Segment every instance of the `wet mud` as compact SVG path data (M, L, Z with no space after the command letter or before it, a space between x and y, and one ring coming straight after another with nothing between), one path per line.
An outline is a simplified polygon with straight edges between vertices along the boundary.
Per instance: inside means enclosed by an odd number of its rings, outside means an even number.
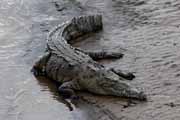
M2 0L0 6L0 119L5 120L30 120L34 119L43 120L47 120L51 119L56 120L180 120L180 84L179 80L180 76L180 53L179 55L180 47L180 2L177 0L92 0L8 0ZM32 65L45 50L47 33L55 26L75 16L84 15L89 14L103 14L104 30L96 34L85 36L83 41L80 40L72 45L86 49L97 50L104 49L122 51L125 55L122 59L109 61L99 61L106 66L118 68L130 71L134 73L136 77L132 82L135 86L143 87L148 96L148 102L143 102L108 96L101 96L95 95L85 92L79 92L80 100L76 101L64 100L58 93L55 84L46 78L35 78L30 72Z

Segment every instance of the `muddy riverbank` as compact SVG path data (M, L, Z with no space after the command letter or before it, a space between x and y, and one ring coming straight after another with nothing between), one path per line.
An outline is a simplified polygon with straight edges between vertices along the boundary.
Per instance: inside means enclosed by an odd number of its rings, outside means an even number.
M5 120L29 120L34 119L41 120L47 120L51 119L56 120L141 120L180 120L180 105L180 61L179 63L180 55L179 53L180 49L180 2L177 0L144 0L139 1L131 0L80 0L8 0L2 0L0 4L0 81L0 119ZM118 50L122 51L125 55L122 59L109 62L101 61L108 67L114 67L134 72L136 78L132 83L137 86L143 87L148 95L148 101L144 102L132 101L115 97L92 95L88 93L78 93L83 98L77 103L71 103L63 100L57 93L56 86L48 80L44 78L35 78L30 72L31 67L36 59L44 52L46 44L46 37L49 30L58 24L75 16L91 14L97 13L103 15L104 30L101 32L87 38L87 40L73 44L83 49L87 49L100 50L98 49Z

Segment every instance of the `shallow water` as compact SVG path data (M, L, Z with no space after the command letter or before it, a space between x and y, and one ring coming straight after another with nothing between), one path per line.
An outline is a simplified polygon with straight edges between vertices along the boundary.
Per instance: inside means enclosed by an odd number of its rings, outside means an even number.
M133 0L105 0L76 0L18 0L1 0L0 7L0 95L0 119L5 120L32 120L30 119L47 120L51 119L58 120L94 120L98 119L103 120L114 120L118 119L127 120L180 120L180 84L179 80L180 74L180 56L178 53L180 49L180 44L179 40L180 36L180 16L179 12L180 8L180 2L177 0L149 0L138 2L132 2ZM57 94L55 85L44 78L35 78L30 72L31 67L36 59L44 52L46 44L46 37L49 30L54 26L74 16L89 14L93 14L98 13L103 15L104 30L96 35L90 37L85 41L75 44L75 46L79 46L84 49L91 49L96 50L100 49L119 50L126 54L123 59L110 62L104 61L105 65L131 71L135 73L136 79L131 83L144 88L149 98L147 103L136 102L127 107L128 100L111 97L95 96L86 93L82 94L86 102L70 105L75 109L70 112L69 102L65 101Z
M83 114L80 110L76 109L72 113L67 106L68 104L60 98L56 92L55 86L46 80L41 78L42 79L37 80L30 72L31 67L37 57L44 52L46 41L45 42L46 34L49 29L48 27L52 27L54 23L60 22L59 18L55 16L61 16L56 13L56 11L52 1L36 0L3 0L0 4L0 55L0 119L3 120L48 120L52 119L57 120L79 120L80 115L82 119L84 119ZM52 26L48 25L52 23Z

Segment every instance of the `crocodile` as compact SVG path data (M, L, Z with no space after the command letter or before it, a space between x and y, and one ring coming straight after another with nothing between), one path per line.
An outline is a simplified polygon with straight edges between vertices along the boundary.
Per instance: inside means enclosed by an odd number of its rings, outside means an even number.
M102 15L88 15L82 16L72 18L72 19L57 26L51 31L49 33L47 39L47 50L45 54L38 59L33 66L32 71L35 76L44 75L61 84L58 89L59 93L66 95L72 96L76 96L75 91L84 90L93 93L101 95L109 95L129 98L130 99L147 100L147 95L143 91L132 85L129 81L136 77L132 73L128 72L124 72L121 70L116 70L113 68L108 68L98 62L98 60L109 58L120 58L124 55L119 52L105 51L106 50L98 51L86 51L76 47L74 47L70 44L78 38L88 34L97 32L103 29Z

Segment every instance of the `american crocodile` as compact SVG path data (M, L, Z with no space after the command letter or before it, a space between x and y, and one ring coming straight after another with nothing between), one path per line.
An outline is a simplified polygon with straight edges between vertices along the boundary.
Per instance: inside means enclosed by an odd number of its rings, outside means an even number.
M96 60L107 58L119 58L123 56L123 53L113 52L102 51L96 52L90 52L84 51L78 48L73 47L69 44L77 38L89 33L96 32L102 30L103 26L102 21L102 15L90 15L86 16L75 17L69 21L57 26L49 34L47 40L47 50L46 54L41 57L33 66L33 71L35 75L45 75L50 78L60 83L59 92L63 94L67 93L74 97L76 91L81 90L85 90L96 94L107 95L112 95L117 96L137 99L142 100L146 100L146 96L144 92L131 85L128 80L132 80L135 76L131 73L125 73L120 70L108 69L104 66L97 62Z

